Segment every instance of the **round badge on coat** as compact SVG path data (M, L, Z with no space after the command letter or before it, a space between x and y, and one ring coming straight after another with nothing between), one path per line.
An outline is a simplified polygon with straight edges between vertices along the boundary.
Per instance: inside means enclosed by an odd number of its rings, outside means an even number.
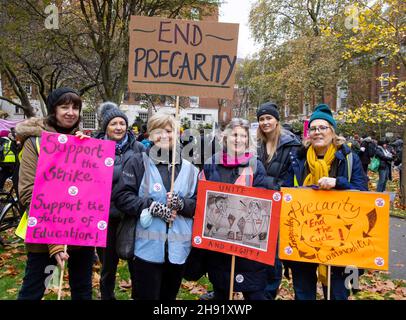
M244 276L241 274L237 274L235 278L236 282L238 283L242 283L244 280Z
M157 183L156 182L153 186L154 191L158 192L162 190L162 188L161 184Z

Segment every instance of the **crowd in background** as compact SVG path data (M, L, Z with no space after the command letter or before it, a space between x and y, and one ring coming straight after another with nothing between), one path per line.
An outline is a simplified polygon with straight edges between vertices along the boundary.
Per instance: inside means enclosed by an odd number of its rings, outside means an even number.
M197 180L206 180L278 190L282 187L298 187L315 186L326 189L368 191L368 168L380 173L376 191L386 191L387 181L391 179L393 165L402 170L401 162L403 142L400 138L391 143L355 135L346 140L337 134L337 124L329 107L323 103L316 107L309 120L309 138L302 139L281 123L277 104L270 102L262 104L257 111L258 128L255 138L251 136L250 125L247 120L235 118L221 131L205 130L194 136L183 130L179 144L173 149L177 123L171 114L158 113L152 116L147 123L134 133L129 125L127 116L112 102L101 105L101 127L95 138L116 141L116 147L112 195L106 248L96 250L102 265L100 282L101 298L105 300L115 299L115 279L119 258L127 255L132 284L132 298L139 300L175 300L183 277L192 277L195 259L203 273L208 275L214 290L211 298L221 300L228 299L230 256L222 253L201 251L197 253L191 248L191 235L196 202ZM42 119L32 118L18 125L2 143L3 162L0 173L0 188L14 172L20 172L18 181L20 200L25 208L29 209L39 152L38 147L42 131L46 131L83 136L79 129L82 102L77 92L70 88L59 88L51 93L47 100L48 116ZM72 299L91 299L92 293L91 275L95 248L70 246L66 253L61 245L27 244L28 259L19 299L41 299L45 290L44 282L47 275L43 272L46 265L68 263ZM242 280L235 283L235 290L243 293L246 300L275 299L282 277L283 270L291 269L296 300L316 300L316 284L324 269L316 264L296 262L283 262L276 256L274 267L242 258L236 257L236 271ZM344 283L345 276L343 267L332 267L332 299L345 300L350 294ZM135 226L136 233L124 243L117 234L127 220ZM175 183L171 185L171 166L175 166ZM218 226L211 224L207 228L212 232L218 232ZM233 237L243 237L244 233L237 228Z

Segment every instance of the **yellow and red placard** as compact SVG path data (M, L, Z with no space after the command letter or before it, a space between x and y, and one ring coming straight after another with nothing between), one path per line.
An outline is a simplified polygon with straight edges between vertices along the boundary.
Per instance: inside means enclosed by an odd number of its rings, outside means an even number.
M283 188L283 201L280 220L280 238L279 255L281 259L339 266L355 266L363 268L382 270L388 270L389 260L389 195L381 193L345 191L325 191L302 188Z
M193 231L192 242L194 247L210 250L241 257L271 265L274 263L282 197L281 192L230 184L205 181L199 181L198 187L197 202Z

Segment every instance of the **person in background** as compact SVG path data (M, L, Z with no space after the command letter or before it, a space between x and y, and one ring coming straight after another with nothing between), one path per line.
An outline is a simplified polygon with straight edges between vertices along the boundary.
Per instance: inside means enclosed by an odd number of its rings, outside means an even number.
M257 112L257 117L259 125L257 130L258 146L258 158L264 166L268 177L271 184L270 188L279 188L285 185L285 181L287 178L288 172L291 162L291 158L294 152L301 147L301 143L292 132L283 129L280 123L280 118L278 108L276 103L268 102L261 105ZM269 266L269 275L265 292L266 298L274 300L277 294L282 277L282 263L276 254L274 266Z
M380 162L379 169L378 174L379 172L379 178L377 186L377 192L383 192L387 189L386 188L387 181L392 179L392 171L391 169L392 165L393 157L392 153L388 150L388 146L386 142L382 140L378 142L378 146L376 150L376 156L379 158Z
M22 205L29 210L31 201L39 153L39 148L41 133L45 131L66 134L72 134L83 135L77 132L80 121L80 113L82 106L82 101L78 93L70 88L58 88L50 93L46 102L48 114L45 119L31 118L18 124L16 128L17 135L22 139L23 147L22 158L20 162L19 181L19 194ZM72 300L92 300L92 269L94 258L94 247L88 247L68 246L67 252L64 251L64 245L46 244L32 244L26 243L27 257L25 272L22 285L18 295L18 300L42 300L46 287L46 278L50 275L44 271L48 266L57 264L62 266L64 260L68 262L69 282Z
M176 122L171 114L157 113L148 120L148 132L153 145L146 153L137 154L126 163L117 187L115 201L116 207L127 215L134 215L137 219L136 231L134 236L135 248L135 287L134 300L175 300L182 281L186 260L191 250L192 230L193 219L195 211L198 170L192 163L181 157L181 149L178 143L176 150L173 149L173 140L179 138L174 136ZM172 160L173 151L175 153L175 177L173 192L171 192Z
M360 150L359 155L362 165L365 174L368 174L368 167L370 163L372 157L375 156L376 150L376 146L371 137L367 136L362 141L360 145Z
M327 104L321 104L316 107L310 118L309 125L310 138L304 141L304 146L293 157L289 171L287 185L292 187L307 186L315 186L324 190L351 190L368 191L367 178L363 170L358 156L346 145L344 140L337 136L336 131L337 125ZM317 272L318 264L290 261L289 265L292 271L293 284L296 300L315 300L317 288ZM331 267L331 300L346 300L349 296L349 291L345 285L345 280L348 275L344 273L345 267ZM319 277L326 276L326 266L319 266ZM326 297L326 289L324 285L325 295Z
M119 179L125 163L136 155L146 150L140 142L136 141L133 133L128 128L128 118L118 107L114 102L105 102L100 105L101 120L101 132L95 138L106 140L111 140L116 142L116 147L112 185L113 190L111 198L114 199L114 191ZM115 294L114 292L117 268L119 260L116 250L116 237L117 229L123 214L118 210L113 201L111 201L108 224L106 248L97 248L99 258L102 263L100 283L101 300L115 300ZM133 291L134 293L134 261L128 261L129 272L132 280Z
M0 191L3 191L5 183L7 179L12 177L17 167L18 161L18 154L16 142L14 137L10 131L7 135L5 133L3 137L0 137L0 147L1 145L0 152L1 152L0 157ZM7 133L7 131L4 132Z

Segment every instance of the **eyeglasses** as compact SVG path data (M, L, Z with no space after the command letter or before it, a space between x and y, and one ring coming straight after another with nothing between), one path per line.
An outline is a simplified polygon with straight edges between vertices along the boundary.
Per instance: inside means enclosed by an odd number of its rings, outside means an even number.
M315 133L317 131L321 132L319 133L324 133L331 127L322 125L317 127L315 126L309 128L310 133Z

